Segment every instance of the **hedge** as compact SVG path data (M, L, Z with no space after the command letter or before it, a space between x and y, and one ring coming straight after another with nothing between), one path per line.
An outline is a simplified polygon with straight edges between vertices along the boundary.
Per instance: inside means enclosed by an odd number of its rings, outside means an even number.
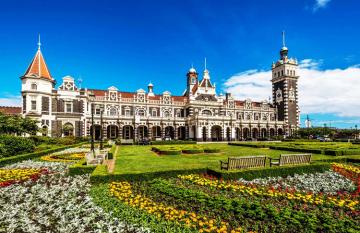
M84 143L78 143L80 144L75 144L67 146L64 146L52 149L45 150L37 152L30 153L19 155L8 157L0 159L0 167L2 167L8 164L10 164L23 161L23 160L27 160L39 157L60 151L70 148L78 146Z
M224 171L212 169L208 169L207 173L221 179L230 180L242 178L246 180L250 180L258 178L273 177L281 176L284 177L291 175L298 174L309 173L324 172L330 169L331 165L330 163L317 163L308 165L303 165L288 167L274 167L262 169L247 169L235 171Z
M191 154L195 154L204 153L204 149L198 148L191 148L189 149L184 149L183 148L182 153Z
M267 148L270 146L263 144L259 143L255 144L241 143L228 143L228 145L237 146L251 147L254 148Z
M82 159L76 163L71 165L69 168L69 175L72 176L86 174L90 174L95 170L96 166L97 165L86 165L86 158Z
M153 145L165 145L180 144L196 144L196 141L192 141L178 140L166 140L162 141L151 141L150 144Z
M174 170L155 172L150 172L134 174L119 174L113 173L109 174L107 171L106 165L98 165L90 177L91 183L96 184L103 183L120 180L128 180L132 181L137 180L150 180L161 177L164 178L175 177L178 175L182 175L198 173L207 173L207 168L197 169L178 170Z
M221 149L213 148L204 148L204 153L217 153L221 152Z

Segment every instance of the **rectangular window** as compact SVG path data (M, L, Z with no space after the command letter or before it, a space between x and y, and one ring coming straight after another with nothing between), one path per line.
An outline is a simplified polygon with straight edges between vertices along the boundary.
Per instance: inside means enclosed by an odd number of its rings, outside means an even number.
M152 110L152 115L153 117L157 117L157 110L155 109Z
M100 115L101 111L100 108L96 108L95 110L95 114L98 115Z
M66 103L66 112L70 113L71 111L72 113L72 104L70 103Z
M31 103L31 110L36 110L37 108L36 104L37 106L36 100L32 100Z
M125 116L130 116L130 111L131 110L127 109L125 111Z

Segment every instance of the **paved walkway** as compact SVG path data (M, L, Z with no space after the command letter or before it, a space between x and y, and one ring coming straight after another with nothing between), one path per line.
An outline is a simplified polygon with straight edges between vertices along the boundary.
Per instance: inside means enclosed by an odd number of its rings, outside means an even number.
M120 146L116 146L116 148L113 154L113 159L111 160L107 160L106 163L108 170L109 173L113 173L115 167L116 155L118 151L119 147Z

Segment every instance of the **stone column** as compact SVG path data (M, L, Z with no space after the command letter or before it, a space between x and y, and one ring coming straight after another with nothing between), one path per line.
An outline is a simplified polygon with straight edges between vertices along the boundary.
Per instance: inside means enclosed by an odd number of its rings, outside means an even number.
M147 126L148 134L149 141L150 140L152 140L152 135L153 137L152 132L152 126L150 122Z
M174 139L177 140L178 140L178 128L176 124L174 126Z

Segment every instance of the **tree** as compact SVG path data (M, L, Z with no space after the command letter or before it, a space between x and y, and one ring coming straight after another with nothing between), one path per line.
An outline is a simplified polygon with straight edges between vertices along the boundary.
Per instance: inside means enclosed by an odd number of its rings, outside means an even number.
M22 118L24 117L18 116L7 115L0 113L0 134L11 134L22 135L26 133L33 135L37 133L39 129L37 125L38 122L28 117Z

